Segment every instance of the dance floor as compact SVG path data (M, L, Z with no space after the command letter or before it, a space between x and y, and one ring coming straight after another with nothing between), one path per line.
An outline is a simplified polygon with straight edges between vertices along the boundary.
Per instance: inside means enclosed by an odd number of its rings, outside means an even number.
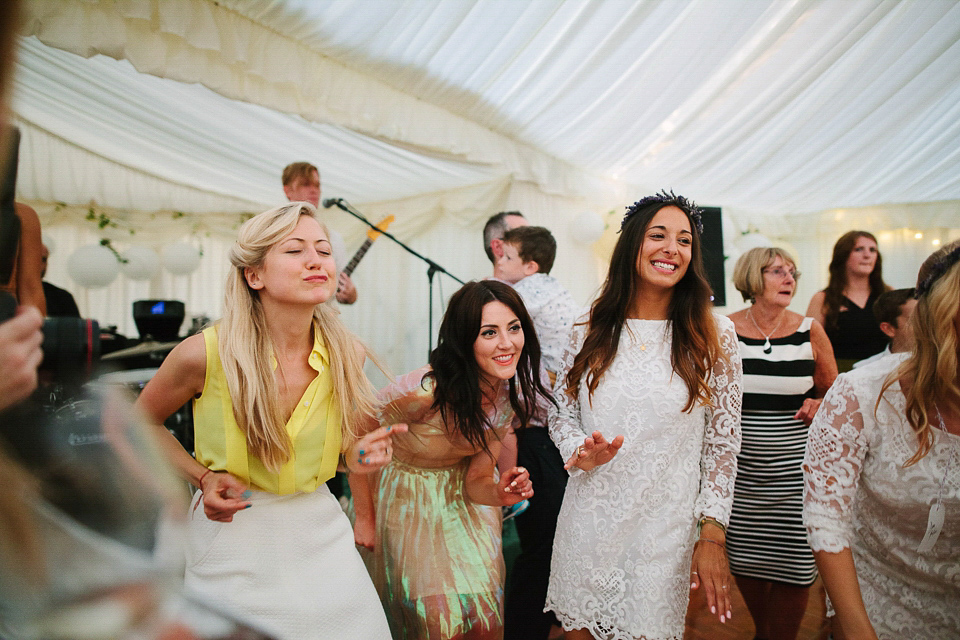
M753 640L755 628L742 598L734 583L732 620L723 624L707 610L703 594L693 596L687 613L684 640ZM798 640L826 640L828 636L828 627L825 617L824 589L819 578L811 588L810 600L798 636Z
M693 595L687 614L684 640L753 640L755 633L755 628L741 596L734 582L733 587L733 619L722 625L717 618L709 613L702 594ZM819 577L812 587L808 607L796 640L828 640L829 630L825 617L825 593ZM508 568L512 566L513 559L519 552L519 542L516 536L514 522L505 523L503 535L504 539L504 553ZM559 628L555 628L551 638L561 638Z

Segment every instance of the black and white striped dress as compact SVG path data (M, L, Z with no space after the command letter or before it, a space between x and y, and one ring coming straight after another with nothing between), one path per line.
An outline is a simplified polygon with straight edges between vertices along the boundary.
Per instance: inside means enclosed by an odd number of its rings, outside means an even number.
M798 586L809 586L816 578L816 568L802 519L803 462L808 426L793 417L814 390L814 361L810 333L812 318L804 318L798 330L789 336L769 340L773 352L764 354L764 340L738 336L743 364L742 444L739 456L733 507L726 539L731 571L734 575Z

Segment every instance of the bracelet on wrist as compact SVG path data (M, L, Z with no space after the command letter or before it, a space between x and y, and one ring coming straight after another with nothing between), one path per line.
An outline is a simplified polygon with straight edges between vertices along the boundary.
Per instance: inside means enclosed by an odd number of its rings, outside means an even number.
M697 528L697 533L699 538L702 528L704 524L710 524L719 527L723 532L726 536L726 526L722 523L714 518L710 517L703 517L698 521Z
M717 541L705 538L698 539L698 543L705 542L713 544L719 546L726 554L726 549L725 544L721 543Z
M211 469L207 469L200 477L198 480L198 486L201 490L203 489L202 484L203 481L205 477L209 474L213 472L213 470Z

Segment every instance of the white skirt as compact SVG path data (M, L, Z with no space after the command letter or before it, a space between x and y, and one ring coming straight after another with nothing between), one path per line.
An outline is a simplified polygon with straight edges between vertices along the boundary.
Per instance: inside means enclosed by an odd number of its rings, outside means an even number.
M390 632L377 594L354 543L352 528L340 505L323 484L316 492L283 496L252 490L251 507L236 513L231 524L212 521L205 516L199 490L194 496L189 517L185 583L188 589L209 604L220 607L281 640L389 640Z

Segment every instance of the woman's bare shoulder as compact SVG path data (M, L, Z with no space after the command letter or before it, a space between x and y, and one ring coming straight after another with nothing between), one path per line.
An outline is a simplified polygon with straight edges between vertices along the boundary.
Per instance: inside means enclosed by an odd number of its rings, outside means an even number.
M203 334L195 334L183 340L165 358L157 375L163 373L182 384L186 384L198 392L202 390L206 372L207 361L205 340Z
M205 366L206 360L206 349L205 340L202 333L198 333L186 338L177 345L171 352L168 358L176 354L176 358L185 364L189 364Z

